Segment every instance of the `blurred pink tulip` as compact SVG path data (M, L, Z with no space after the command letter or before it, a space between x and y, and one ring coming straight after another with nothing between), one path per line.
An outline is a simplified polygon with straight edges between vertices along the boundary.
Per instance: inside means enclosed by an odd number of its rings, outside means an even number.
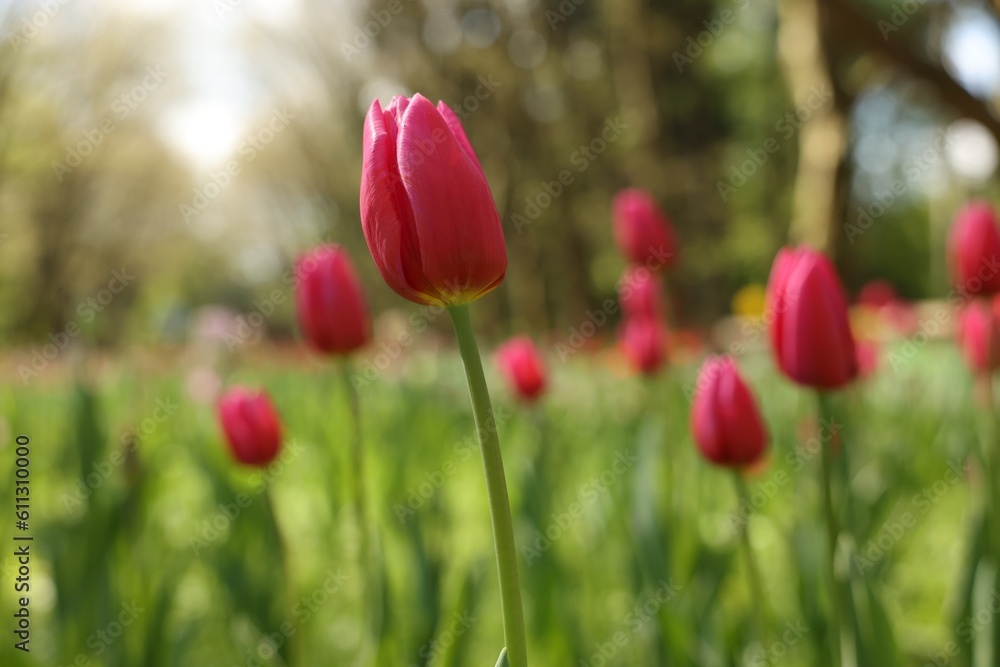
M526 402L531 403L538 399L543 393L547 385L546 371L540 354L531 339L525 336L521 336L512 339L498 348L496 354L496 364L514 393Z
M361 286L349 257L340 245L324 245L315 248L304 254L297 260L295 276L297 280L295 294L298 319L304 338L313 348L329 354L346 355L364 346L370 338L370 319Z
M709 461L722 466L741 467L751 465L757 461L765 451L769 438L753 395L742 378L732 357L711 357L705 361L699 373L691 414L691 428L699 450Z
M622 253L630 263L655 271L667 271L676 263L678 254L678 244L671 224L649 193L638 189L631 188L620 191L614 198L612 204L612 213L615 239Z
M963 293L990 295L1000 292L1000 234L995 213L991 205L984 201L972 201L965 205L956 216L949 237L948 251L954 282Z
M278 416L267 394L263 392L256 392L237 386L225 391L218 404L218 412L226 440L235 459L247 465L266 466L278 453L281 443L281 429Z
M820 389L834 389L844 386L857 376L857 356L854 339L849 324L846 298L835 269L825 256L808 248L782 248L775 259L768 285L768 311L773 317L770 332L773 353L782 372L796 383Z

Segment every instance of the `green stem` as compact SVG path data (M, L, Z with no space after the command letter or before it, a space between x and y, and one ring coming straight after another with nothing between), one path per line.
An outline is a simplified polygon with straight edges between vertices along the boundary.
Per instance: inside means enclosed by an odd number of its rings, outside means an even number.
M512 519L499 440L481 360L470 321L468 306L464 304L449 307L466 373L480 442L487 488L498 571L505 642L509 667L527 667L527 656L525 630Z
M286 614L291 613L294 595L287 543L284 538L277 518L271 488L264 488L263 501L266 516L277 550L282 583L284 587L283 604L283 612ZM292 667L298 663L297 659L300 654L298 647L298 633L293 633L279 651L286 666Z
M989 551L994 558L1000 558L1000 535L997 530L997 523L1000 518L1000 489L998 489L998 481L1000 457L997 452L996 445L996 432L995 399L993 389L993 379L991 374L984 374L981 380L984 386L985 418L984 436L982 440L982 453L984 472L984 490L987 501L985 504L987 515L994 524L993 530L990 530Z
M378 652L379 626L381 622L381 615L378 610L380 595L376 590L375 578L372 574L371 552L365 495L365 476L364 455L359 396L351 381L352 369L350 362L346 360L341 365L341 375L345 392L348 398L352 424L350 450L352 473L352 486L355 514L359 543L359 567L363 575L364 592L363 597L368 617L368 628L370 635L367 648L363 645L359 655L359 665L364 666L375 662Z
M764 598L760 575L749 538L749 516L738 531L746 562L754 610L757 639L762 646L767 646L767 641L765 629L766 623ZM737 516L745 499L749 505L750 497L745 481L740 471L736 470L733 477L738 497Z
M821 444L821 465L823 502L828 541L828 569L830 590L833 609L830 619L830 647L834 663L838 667L844 665L844 631L845 607L836 564L840 531L836 508L833 497L833 469L834 465L833 444L832 440ZM828 413L826 396L821 392L818 392L818 422L822 425L822 420Z

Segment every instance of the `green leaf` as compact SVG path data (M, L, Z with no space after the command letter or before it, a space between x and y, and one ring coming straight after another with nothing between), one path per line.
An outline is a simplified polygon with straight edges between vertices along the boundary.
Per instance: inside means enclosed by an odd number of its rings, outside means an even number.
M509 667L509 662L507 656L507 651L505 646L501 652L495 667Z

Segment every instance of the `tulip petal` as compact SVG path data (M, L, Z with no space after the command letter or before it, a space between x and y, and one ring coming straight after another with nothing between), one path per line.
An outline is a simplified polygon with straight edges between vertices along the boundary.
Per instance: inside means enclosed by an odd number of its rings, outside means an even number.
M366 117L364 129L362 179L360 191L360 206L363 231L369 248L382 277L391 288L405 298L424 303L434 303L437 299L427 297L428 288L420 270L420 258L411 206L396 160L399 129L397 119L409 105L405 98L396 97L386 110L382 110L378 100L374 101Z
M506 272L507 258L503 232L492 195L479 165L471 159L438 110L425 97L414 95L403 116L396 149L396 161L411 206L421 267L428 284L437 286L444 302L456 303L469 302L499 284Z
M442 118L451 130L453 136L479 170L485 180L485 174L473 147L468 139L461 122L451 109L444 102L439 101L437 108Z

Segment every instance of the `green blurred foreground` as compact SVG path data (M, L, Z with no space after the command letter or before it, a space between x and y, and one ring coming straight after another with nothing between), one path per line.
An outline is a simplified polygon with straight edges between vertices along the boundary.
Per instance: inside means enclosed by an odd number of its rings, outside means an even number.
M268 387L288 430L284 453L266 472L238 469L223 447L212 407L189 399L182 376L165 373L140 378L110 366L91 390L11 381L0 390L0 407L8 419L0 443L0 476L5 504L13 497L15 435L31 437L32 653L12 650L13 519L2 521L3 665L146 666L314 665L493 666L502 640L488 510L466 386L457 355L416 353L401 379L387 375L361 388L368 514L377 519L377 545L369 562L374 604L365 604L349 451L350 421L344 387L333 367L246 360L231 381ZM764 355L741 359L771 428L774 448L767 467L748 478L751 500L738 511L731 476L699 460L687 429L694 367L679 367L651 383L622 375L580 354L564 365L552 358L553 387L540 410L525 410L491 377L518 535L532 665L826 665L824 558L813 398L776 376ZM963 469L980 436L969 378L951 346L932 344L894 370L886 358L876 375L834 399L837 439L824 424L820 439L843 445L850 456L855 556L849 566L859 634L873 665L971 664L972 651L987 651L995 596L993 578L964 574L979 471ZM764 579L763 615L754 612L736 528L749 515L750 536ZM757 620L763 621L764 644L757 642Z

